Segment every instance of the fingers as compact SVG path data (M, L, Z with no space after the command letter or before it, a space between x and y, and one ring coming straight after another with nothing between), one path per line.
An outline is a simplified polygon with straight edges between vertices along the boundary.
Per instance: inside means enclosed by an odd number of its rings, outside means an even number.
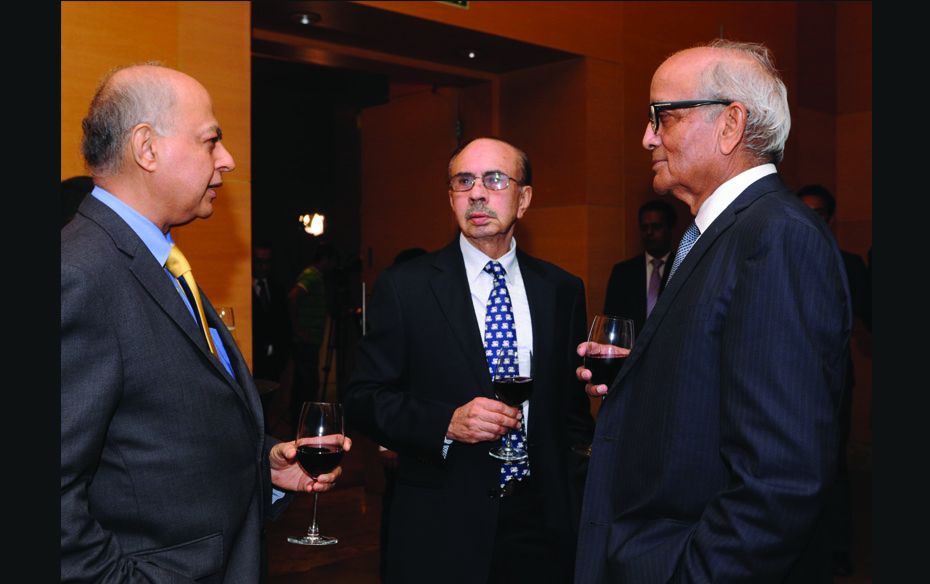
M592 375L591 371L587 369L580 365L576 370L576 378L580 381L589 381Z
M604 384L594 385L586 384L585 389L586 393L592 397L601 397L607 394L608 390L608 386Z
M447 435L451 439L467 443L473 443L497 439L511 429L515 429L520 427L521 410L491 399L479 397L460 407L454 412Z

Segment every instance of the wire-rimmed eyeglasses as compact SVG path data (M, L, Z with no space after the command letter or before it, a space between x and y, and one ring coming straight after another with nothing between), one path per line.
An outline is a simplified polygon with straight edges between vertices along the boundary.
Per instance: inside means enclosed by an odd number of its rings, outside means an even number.
M487 190L498 191L503 190L509 187L512 181L519 186L523 186L522 182L499 171L488 171L481 175L480 179L483 185ZM473 174L467 173L460 173L450 177L449 185L452 191L459 192L470 191L475 185L479 177Z

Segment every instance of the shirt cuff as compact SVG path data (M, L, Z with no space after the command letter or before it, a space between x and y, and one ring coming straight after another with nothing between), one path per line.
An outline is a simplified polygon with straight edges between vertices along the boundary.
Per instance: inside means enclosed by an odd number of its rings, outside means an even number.
M447 456L447 455L449 448L453 441L451 439L445 438L444 439L444 443L442 449L442 456L444 460Z

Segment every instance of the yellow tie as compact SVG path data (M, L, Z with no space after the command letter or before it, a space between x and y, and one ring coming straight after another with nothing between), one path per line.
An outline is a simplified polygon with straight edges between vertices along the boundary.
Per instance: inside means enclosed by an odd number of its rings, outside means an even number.
M183 254L176 245L173 245L170 251L169 256L166 262L166 267L172 275L178 278L183 278L189 289L195 303L202 329L209 347L212 354L218 355L207 325L203 308L197 285L194 279L190 265Z

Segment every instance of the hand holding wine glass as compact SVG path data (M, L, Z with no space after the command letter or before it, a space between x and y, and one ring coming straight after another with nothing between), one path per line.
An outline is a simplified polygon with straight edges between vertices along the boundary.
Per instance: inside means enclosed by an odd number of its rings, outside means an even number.
M296 438L294 443L297 449L297 460L301 468L312 478L316 478L337 468L344 454L344 426L342 404L315 402L304 402L301 411ZM318 493L314 491L313 519L305 536L288 538L288 542L304 545L329 545L337 543L338 539L320 535L317 522L317 507Z
M584 366L578 369L578 379L588 382L587 391L591 396L603 396L607 391L609 386L620 370L624 361L632 350L634 337L634 324L631 319L599 314L593 320L587 341L580 346L578 353L584 357Z
M492 380L496 398L507 405L519 408L531 395L533 387L533 355L532 351L517 354L514 362L505 349L499 349L495 359L495 374ZM521 448L512 446L513 439L505 441L504 445L496 447L489 452L490 456L506 462L514 462L524 460L528 457L527 452Z

